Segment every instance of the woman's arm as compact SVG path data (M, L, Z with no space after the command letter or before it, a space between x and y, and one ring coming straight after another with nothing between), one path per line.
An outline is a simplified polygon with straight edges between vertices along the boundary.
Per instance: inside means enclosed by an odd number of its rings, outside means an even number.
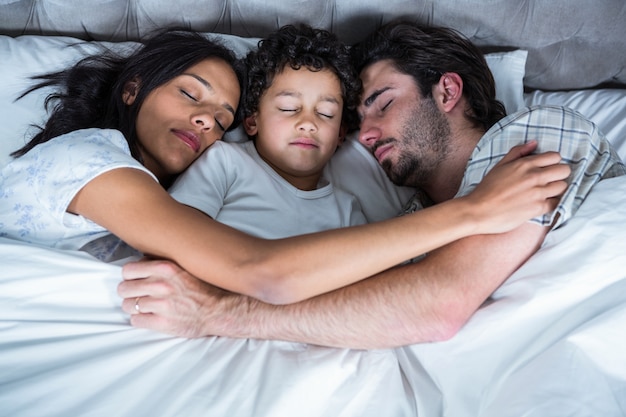
M276 304L292 303L347 285L375 274L406 260L466 236L475 234L504 232L514 228L530 218L551 210L555 203L552 198L563 191L569 167L558 164L560 157L555 152L525 158L509 163L502 163L492 171L472 194L409 215L377 223L270 241L251 237L213 220L196 210L178 203L145 173L134 169L116 169L96 177L77 194L68 211L82 215L101 225L144 253L173 260L195 276L216 286ZM506 162L518 156L513 152Z
M220 336L294 341L329 346L365 349L393 348L410 344L446 340L454 336L501 283L505 280L538 249L548 229L529 222L508 233L467 237L433 251L422 261L392 268L370 278L328 293L289 305L270 305L248 297L221 290L195 278L174 264L163 260L126 263L123 269L124 280L118 287L118 292L124 299L121 308L130 315L131 325L184 337ZM135 309L136 302L140 309L140 315Z

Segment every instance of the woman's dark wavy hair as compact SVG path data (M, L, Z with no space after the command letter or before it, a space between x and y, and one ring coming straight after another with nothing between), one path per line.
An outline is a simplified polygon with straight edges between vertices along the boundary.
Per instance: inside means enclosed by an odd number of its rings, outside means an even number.
M427 26L419 26L413 23L398 21L383 26L363 41L354 46L351 51L354 65L359 74L367 65L383 60L389 59L399 71L413 77L423 97L429 97L432 93L432 86L438 83L442 75L447 72L459 73L463 81L463 92L472 110L466 115L480 126L487 130L495 123L506 115L504 105L495 98L495 81L481 51L471 42L457 31L447 28Z
M257 49L249 52L246 58L246 63L248 68L246 93L242 102L244 116L248 116L257 111L261 96L271 85L275 76L279 73L288 65L295 70L304 67L314 71L329 69L337 75L340 82L344 104L343 109L343 123L350 130L358 128L356 109L361 90L361 82L351 63L349 47L341 42L334 34L322 29L316 29L304 24L296 25L285 25L259 42Z
M133 157L141 162L135 126L139 109L146 97L151 91L183 73L186 69L207 58L219 58L231 65L237 75L240 85L244 86L245 74L242 63L231 50L199 33L180 29L169 29L158 33L148 39L132 54L122 56L108 49L99 54L86 57L71 67L61 71L34 77L39 83L24 93L22 97L43 87L55 87L55 91L46 98L45 104L47 108L52 108L51 115L42 129L25 146L11 154L14 158L23 155L38 144L46 142L55 137L75 130L87 128L110 128L120 130L127 140ZM129 106L124 103L122 97L126 84L133 81L139 81L140 87L134 103ZM234 128L241 119L239 114L230 129Z

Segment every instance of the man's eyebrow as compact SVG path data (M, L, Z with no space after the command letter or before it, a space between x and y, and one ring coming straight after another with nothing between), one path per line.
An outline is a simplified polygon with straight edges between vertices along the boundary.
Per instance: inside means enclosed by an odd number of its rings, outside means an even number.
M363 101L363 105L366 107L370 107L379 96L386 91L391 89L391 87L384 87L384 88L377 90L376 90Z
M191 76L192 77L198 81L204 86L212 93L216 92L215 91L211 84L208 81L201 77L196 74L190 73L184 73L183 75ZM223 103L222 106L223 107L228 111L233 114L233 117L235 114L235 110L231 105L227 103Z

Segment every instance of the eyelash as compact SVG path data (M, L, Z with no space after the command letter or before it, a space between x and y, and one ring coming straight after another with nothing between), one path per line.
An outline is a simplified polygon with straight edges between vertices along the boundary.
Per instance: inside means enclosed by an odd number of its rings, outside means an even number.
M195 102L199 101L193 96L189 93L183 89L179 89L182 94ZM216 118L214 119L216 124L221 131L225 133L226 129L222 123Z
M279 111L284 112L295 112L298 110L296 109L289 109L279 108ZM320 116L325 117L331 119L335 116L331 115L330 115L319 112L316 113L320 115Z
M192 100L197 102L198 100L192 95L183 89L181 89L180 92L185 96Z

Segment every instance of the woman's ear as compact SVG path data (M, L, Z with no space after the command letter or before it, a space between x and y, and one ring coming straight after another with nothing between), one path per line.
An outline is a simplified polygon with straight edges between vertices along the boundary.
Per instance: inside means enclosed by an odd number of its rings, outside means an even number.
M442 75L438 83L434 87L434 93L443 112L448 112L453 109L460 100L463 92L463 80L457 73L449 72Z
M125 104L129 106L133 104L137 96L139 89L139 82L136 78L135 80L129 81L125 84L124 89L122 95L122 99Z
M253 115L245 117L242 124L247 135L251 137L256 136L258 132L258 128L256 122L256 113L253 114Z

